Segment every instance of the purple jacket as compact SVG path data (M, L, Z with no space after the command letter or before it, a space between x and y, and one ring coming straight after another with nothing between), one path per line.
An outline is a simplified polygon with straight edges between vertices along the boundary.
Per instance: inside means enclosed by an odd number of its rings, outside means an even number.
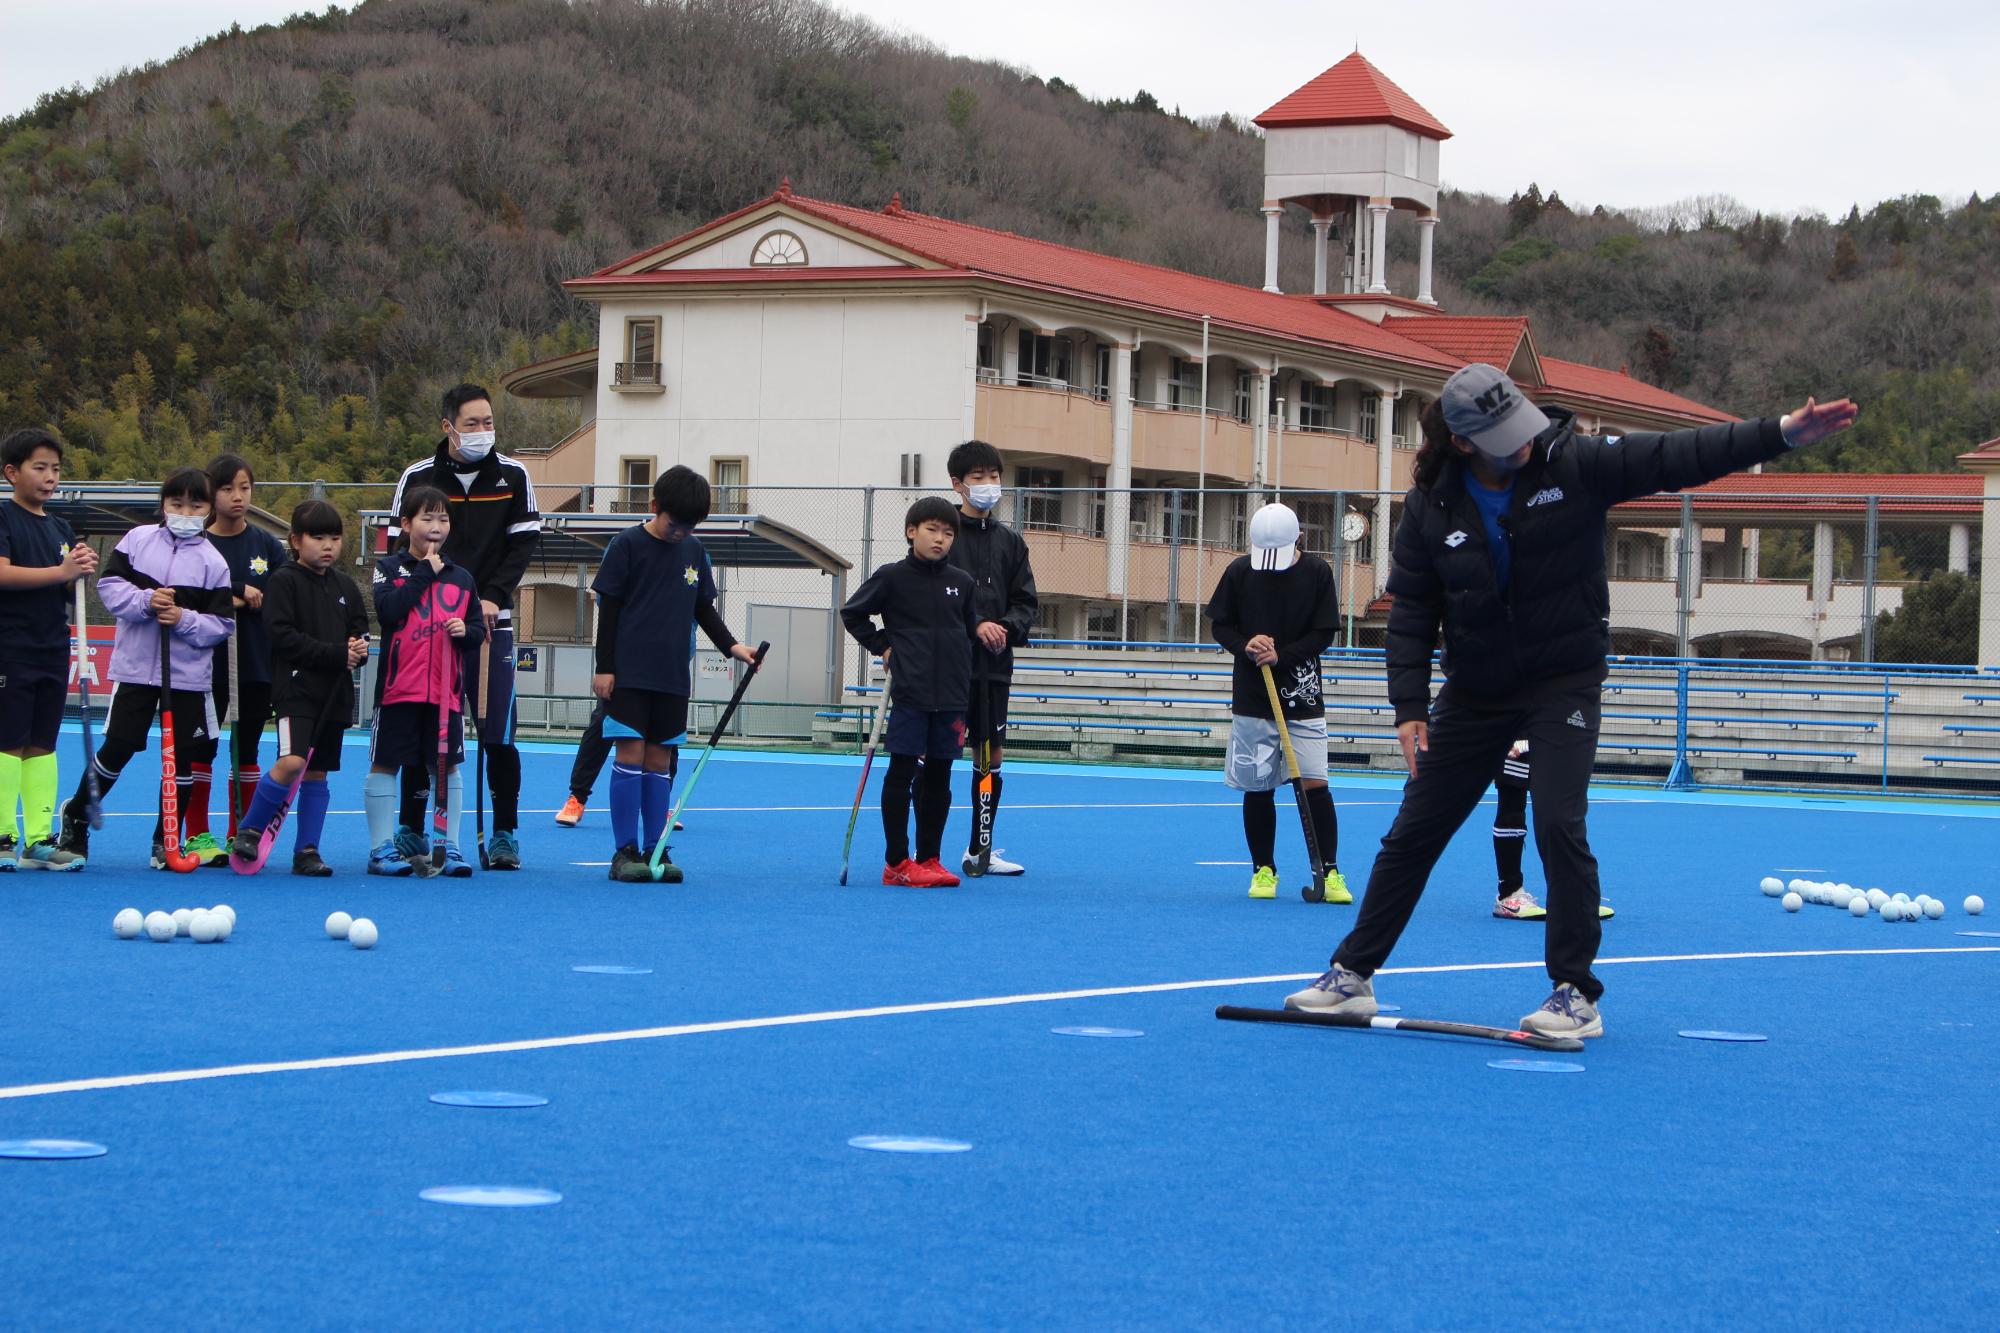
M128 571L156 584L182 589L221 589L224 595L216 604L225 605L231 577L226 561L204 535L178 540L160 523L134 528L118 542L97 587L101 601L119 623L107 674L116 683L156 686L160 684L160 626L150 612L151 587L125 576ZM234 618L205 611L187 611L171 630L170 656L175 689L208 692L212 686L212 649L233 634Z

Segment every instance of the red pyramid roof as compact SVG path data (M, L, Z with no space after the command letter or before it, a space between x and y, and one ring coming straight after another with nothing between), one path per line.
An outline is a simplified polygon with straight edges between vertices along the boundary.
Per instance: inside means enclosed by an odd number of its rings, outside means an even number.
M1452 316L1443 315L1403 316L1388 315L1381 321L1384 328L1446 352L1464 362L1483 362L1505 370L1510 366L1516 349L1527 332L1528 320L1525 316Z
M1363 123L1390 123L1439 141L1451 137L1453 133L1410 96L1356 51L1255 118L1255 124L1268 129Z

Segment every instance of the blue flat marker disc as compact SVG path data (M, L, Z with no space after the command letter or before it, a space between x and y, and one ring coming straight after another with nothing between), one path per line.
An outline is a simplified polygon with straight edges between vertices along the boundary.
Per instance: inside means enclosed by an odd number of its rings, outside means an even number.
M99 1157L107 1154L108 1150L105 1146L89 1142L54 1139L21 1139L0 1141L0 1158L31 1160L73 1160Z
M1684 1038L1720 1042L1749 1043L1765 1042L1769 1039L1765 1034L1719 1030L1709 1030L1690 1029L1679 1031L1678 1035Z
M549 1098L540 1095L500 1091L449 1091L431 1094L430 1102L447 1106L473 1108L528 1108L549 1105Z
M1988 931L1967 930L1954 932L1957 936L1977 938L2000 938L2000 932Z
M1585 1066L1569 1062L1525 1059L1504 1059L1488 1061L1489 1068L1517 1072L1560 1074L1580 1073L1585 1071Z
M1125 1028L1094 1026L1065 1026L1051 1029L1053 1034L1070 1036L1108 1038L1138 1038L1144 1035L1142 1030Z
M1403 1011L1401 1006L1390 1003L1378 1003L1377 1008L1377 1013L1399 1013Z
M579 973L609 975L647 975L653 972L652 968L621 965L575 965L572 970Z
M971 1150L972 1144L961 1141L929 1137L894 1135L861 1135L848 1140L849 1146L874 1151L925 1154L959 1153Z
M420 1195L423 1200L436 1203L480 1207L535 1207L551 1205L561 1201L563 1195L551 1190L529 1187L472 1185L468 1186L442 1186L423 1190Z

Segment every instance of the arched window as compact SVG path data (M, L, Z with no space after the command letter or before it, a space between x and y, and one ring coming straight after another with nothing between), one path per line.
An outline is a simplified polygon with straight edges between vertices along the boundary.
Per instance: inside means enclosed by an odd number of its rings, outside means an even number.
M774 230L758 240L753 250L750 263L754 266L803 266L809 262L804 244L796 234L787 230Z

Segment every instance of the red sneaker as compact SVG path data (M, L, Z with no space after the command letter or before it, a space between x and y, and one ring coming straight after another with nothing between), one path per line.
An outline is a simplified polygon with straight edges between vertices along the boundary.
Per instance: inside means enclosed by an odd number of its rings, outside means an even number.
M960 878L942 866L938 858L934 857L914 864L909 882L914 887L954 887L960 885Z
M912 886L917 882L912 876L922 874L915 862L907 858L901 862L893 865L885 865L882 877L882 884L886 886Z

